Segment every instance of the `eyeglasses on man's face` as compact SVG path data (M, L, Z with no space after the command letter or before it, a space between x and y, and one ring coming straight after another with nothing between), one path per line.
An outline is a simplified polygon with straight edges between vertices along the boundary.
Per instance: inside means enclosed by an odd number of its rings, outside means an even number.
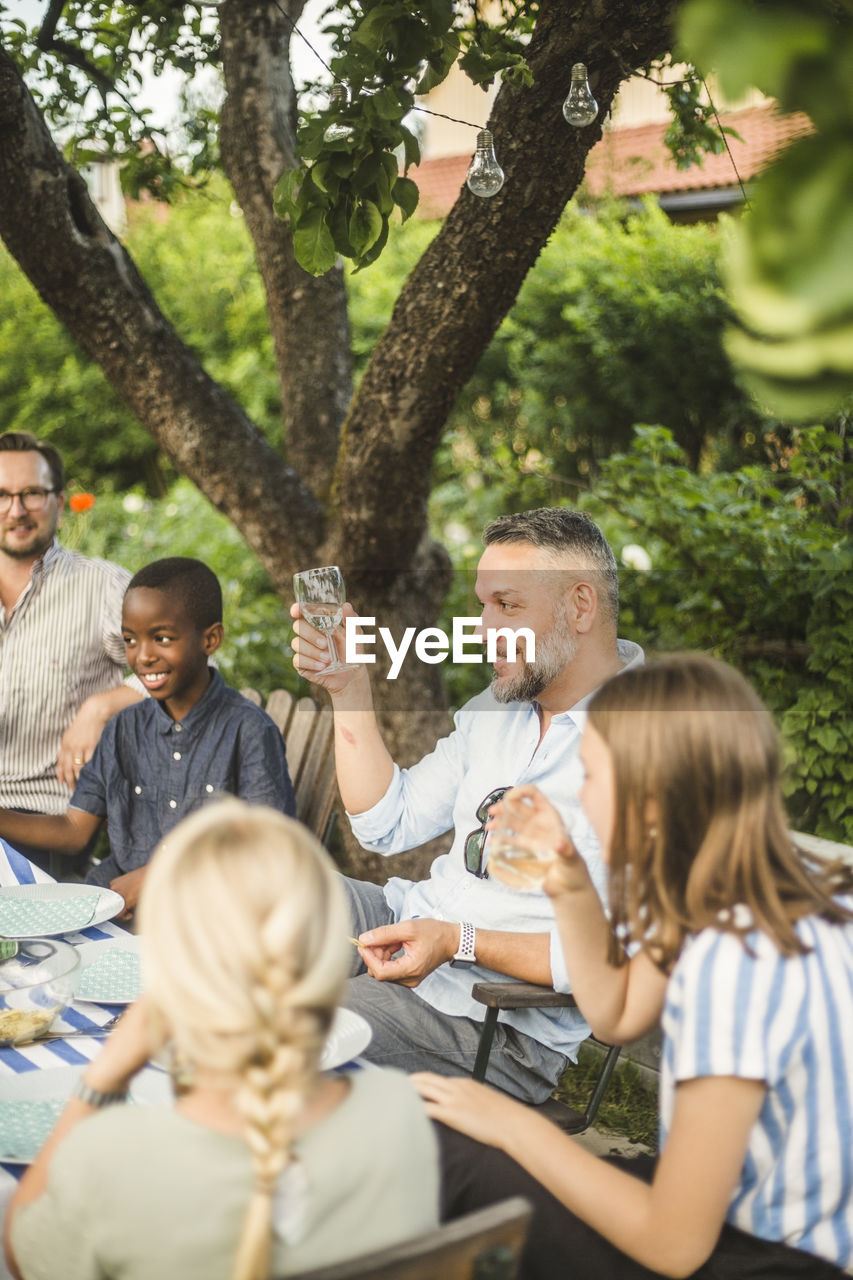
M475 815L479 824L478 828L470 832L465 839L464 852L466 870L478 878L484 878L488 872L483 868L483 856L487 835L484 828L489 816L489 809L501 799L509 787L500 787L489 793L477 808Z
M6 514L11 508L15 498L19 498L25 510L32 513L40 511L45 507L49 495L57 492L56 488L47 488L32 486L21 491L13 492L0 489L0 514Z

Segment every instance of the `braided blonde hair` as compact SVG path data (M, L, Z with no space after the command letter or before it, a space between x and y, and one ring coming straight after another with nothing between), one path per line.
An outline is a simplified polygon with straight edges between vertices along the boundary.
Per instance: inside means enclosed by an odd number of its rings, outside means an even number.
M306 828L274 811L230 798L209 805L177 826L152 859L139 904L145 988L154 1010L166 1020L178 1054L195 1067L234 1074L239 1080L235 1101L244 1119L255 1170L255 1184L235 1262L234 1280L265 1280L269 1273L272 1197L278 1177L289 1160L294 1122L317 1075L319 1058L348 971L348 916L344 895L329 857Z

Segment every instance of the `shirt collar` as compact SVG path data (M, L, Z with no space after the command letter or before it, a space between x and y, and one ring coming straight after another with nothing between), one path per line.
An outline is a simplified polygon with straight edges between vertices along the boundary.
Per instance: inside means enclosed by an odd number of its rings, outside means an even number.
M175 730L180 726L180 733L191 732L201 723L205 721L216 703L223 697L227 687L219 671L212 666L208 668L212 675L207 688L200 699L180 721L176 722L159 702L154 700L157 719L157 731L164 735Z
M575 704L563 712L555 714L552 718L552 722L560 723L566 720L571 721L580 731L585 727L589 703L598 689L593 689ZM634 642L622 639L617 639L617 651L621 666L618 676L630 668L642 665L645 657L643 649Z
M56 561L69 554L55 536L50 545L39 559L34 563L31 573L31 581L36 582L47 573Z

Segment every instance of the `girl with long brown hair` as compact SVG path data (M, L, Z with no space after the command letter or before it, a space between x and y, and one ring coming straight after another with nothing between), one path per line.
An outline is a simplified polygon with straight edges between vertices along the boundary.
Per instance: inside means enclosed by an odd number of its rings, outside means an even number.
M510 791L493 811L493 828L509 827L527 849L554 851L544 888L552 899L575 998L596 1036L611 1043L630 1043L662 1021L661 1154L650 1182L589 1154L545 1120L481 1084L423 1074L416 1079L432 1116L498 1152L449 1136L446 1143L447 1201L453 1214L519 1190L537 1202L523 1276L647 1280L654 1276L809 1278L840 1275L853 1261L853 872L846 864L822 864L794 847L780 799L780 750L771 718L745 680L729 667L699 655L682 655L623 673L604 685L591 700L581 753L586 776L580 796L610 869L610 919L554 808L531 786Z

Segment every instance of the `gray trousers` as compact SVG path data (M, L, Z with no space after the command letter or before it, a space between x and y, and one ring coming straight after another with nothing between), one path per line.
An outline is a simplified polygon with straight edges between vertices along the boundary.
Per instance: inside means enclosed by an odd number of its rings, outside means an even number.
M344 1005L363 1016L373 1029L372 1040L362 1056L370 1061L399 1068L406 1072L428 1070L444 1075L469 1075L473 1069L482 1023L472 1018L449 1015L433 1008L412 989L389 981L379 982L369 975L359 954L354 949L352 972L344 997ZM566 1057L499 1020L486 1076L488 1082L526 1102L542 1102L549 1096L569 1062ZM350 901L353 933L357 936L370 929L396 922L380 885L341 877Z

